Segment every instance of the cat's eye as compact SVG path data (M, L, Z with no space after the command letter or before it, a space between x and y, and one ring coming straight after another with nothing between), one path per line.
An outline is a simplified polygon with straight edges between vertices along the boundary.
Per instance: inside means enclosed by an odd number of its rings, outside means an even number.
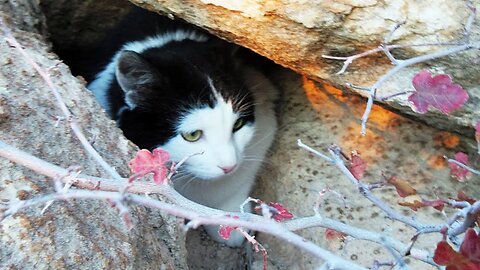
M234 124L233 127L233 132L235 132L240 129L245 125L245 119L243 118L238 118Z
M196 130L192 132L186 132L181 134L183 138L187 141L192 142L198 141L200 139L203 134L202 130Z

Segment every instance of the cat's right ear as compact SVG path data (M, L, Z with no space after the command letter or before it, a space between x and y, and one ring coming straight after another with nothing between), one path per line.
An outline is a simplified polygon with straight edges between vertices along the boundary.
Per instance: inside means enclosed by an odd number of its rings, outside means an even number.
M133 51L122 51L118 59L115 73L118 83L124 92L125 94L125 102L131 109L148 104L149 99L153 93L153 86L160 83L162 79L157 70L146 60L139 54Z

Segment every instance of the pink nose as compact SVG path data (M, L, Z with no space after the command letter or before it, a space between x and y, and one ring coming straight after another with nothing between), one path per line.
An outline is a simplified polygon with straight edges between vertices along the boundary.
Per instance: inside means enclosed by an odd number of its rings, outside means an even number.
M233 169L234 171L237 165L236 164L232 166L227 166L223 167L219 166L220 170L221 168L225 174L227 174L233 171Z

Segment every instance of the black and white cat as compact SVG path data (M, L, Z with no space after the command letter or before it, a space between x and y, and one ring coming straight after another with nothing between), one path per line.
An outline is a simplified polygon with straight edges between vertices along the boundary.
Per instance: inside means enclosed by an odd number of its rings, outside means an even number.
M270 81L258 71L244 64L235 54L235 46L192 27L143 11L135 10L127 26L138 30L133 32L131 39L125 38L113 53L108 63L88 86L102 106L123 131L126 137L142 148L151 149L161 147L169 152L174 162L194 153L204 153L189 158L173 181L175 188L184 196L203 205L228 211L239 211L239 206L249 195L257 173L273 140L277 125L274 109L277 91ZM235 232L227 242L218 235L218 226L205 226L211 237L230 246L240 246L244 240L241 234ZM123 24L119 31L125 36L128 31ZM147 24L138 25L152 16L156 17ZM147 28L153 28L149 34Z

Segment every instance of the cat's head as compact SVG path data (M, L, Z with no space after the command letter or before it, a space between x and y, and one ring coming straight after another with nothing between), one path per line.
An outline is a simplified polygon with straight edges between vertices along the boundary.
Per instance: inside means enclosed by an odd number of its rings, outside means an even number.
M252 139L255 131L254 102L251 92L239 78L236 65L226 61L206 62L202 59L183 59L180 55L159 54L154 51L140 54L130 51L123 51L118 59L116 71L116 82L123 91L125 104L117 115L117 121L127 137L141 148L153 149L161 147L169 152L173 161L178 161L191 154L202 153L188 158L183 169L201 179L214 179L232 173L242 162L245 149Z

